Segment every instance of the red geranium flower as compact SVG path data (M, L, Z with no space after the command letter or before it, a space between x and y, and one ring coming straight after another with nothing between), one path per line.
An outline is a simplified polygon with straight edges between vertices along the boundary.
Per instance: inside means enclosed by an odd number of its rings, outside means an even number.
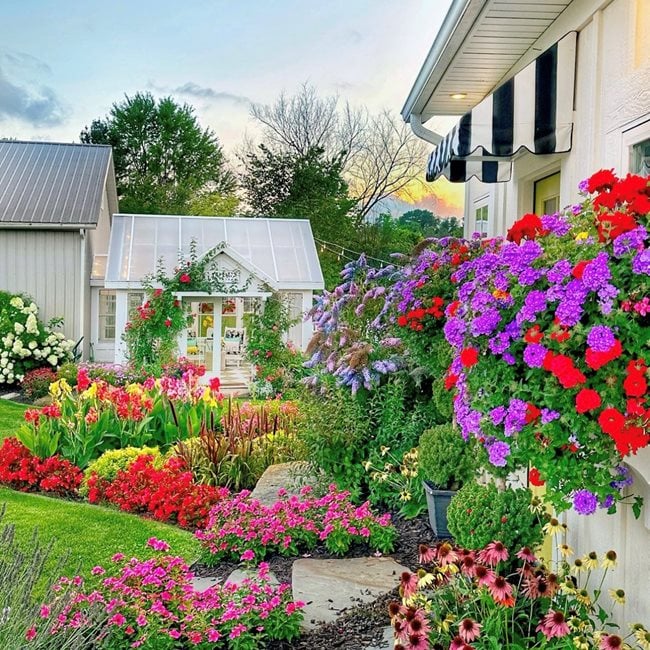
M587 189L589 193L600 192L611 189L618 180L612 169L600 170L592 175L587 181Z
M602 403L601 398L597 391L590 389L582 389L576 396L576 411L581 414L599 407Z
M526 413L525 419L527 424L529 424L533 422L539 418L541 414L541 410L539 410L533 403L528 403Z
M585 382L586 378L583 373L578 370L574 365L572 359L563 355L558 355L551 361L551 371L565 389L572 388Z
M605 214L597 216L597 228L600 242L604 242L615 239L622 234L636 228L638 224L632 215L622 212L617 212L613 213Z
M180 275L179 281L182 283L190 283L191 281L191 277L189 274L185 273L184 273Z
M572 271L572 275L577 279L581 279L583 275L584 271L586 267L592 260L582 260L575 265Z
M536 487L540 487L544 485L545 481L541 478L540 473L538 469L534 467L532 467L529 472L529 483Z
M507 233L507 239L519 244L524 237L533 240L538 237L549 233L544 229L540 217L535 214L530 213L525 215L520 219L514 223Z
M445 378L444 385L446 390L450 390L451 388L455 386L458 380L458 376L457 374L449 373Z
M602 430L609 435L614 435L621 432L625 425L625 417L616 408L610 407L602 411L598 419L598 422Z
M539 343L543 338L543 333L542 333L539 325L535 325L528 329L524 336L524 340L528 343Z
M608 363L620 357L623 351L622 346L619 340L616 340L615 343L609 351L605 352L598 352L588 348L585 355L585 359L586 365L591 369L596 371Z
M403 327L405 327L407 325L408 321L406 316L404 315L400 315L397 320L398 326Z
M646 434L642 427L630 426L620 430L611 435L615 442L618 452L623 456L630 454L635 454L638 450L647 446L650 442L650 435Z
M623 387L627 396L632 397L642 397L645 393L647 389L647 383L643 373L634 371L629 373L623 383Z
M467 368L471 367L478 362L478 350L470 347L462 350L460 354L460 360L462 365Z

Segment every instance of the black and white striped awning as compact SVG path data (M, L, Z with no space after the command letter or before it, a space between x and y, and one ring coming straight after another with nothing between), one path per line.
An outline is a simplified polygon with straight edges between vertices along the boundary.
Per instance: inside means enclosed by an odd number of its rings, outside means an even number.
M429 182L443 175L453 182L464 182L473 176L486 183L510 181L513 154L523 148L535 154L567 153L571 148L576 44L577 32L570 32L461 118L459 122L446 136L429 157L426 177Z

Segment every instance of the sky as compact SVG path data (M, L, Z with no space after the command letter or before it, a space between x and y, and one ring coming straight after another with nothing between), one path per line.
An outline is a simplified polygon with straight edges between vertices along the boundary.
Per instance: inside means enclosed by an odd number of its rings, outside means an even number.
M398 115L452 0L198 0L1 0L0 15L3 33L0 43L0 137L67 142L78 142L80 130L94 119L106 116L113 103L142 90L158 96L171 96L194 107L201 126L213 128L230 158L246 136L254 140L258 132L249 114L250 103L272 104L282 91L293 95L305 81L315 86L321 96L338 95L341 101L365 106L374 113L387 108ZM451 185L443 179L423 190L416 188L399 198L442 214L462 214L462 186ZM453 122L442 122L431 126L446 131Z

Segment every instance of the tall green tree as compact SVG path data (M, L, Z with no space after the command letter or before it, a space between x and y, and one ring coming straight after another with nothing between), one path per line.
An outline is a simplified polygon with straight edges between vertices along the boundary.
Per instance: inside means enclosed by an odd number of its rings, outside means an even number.
M410 229L424 237L433 237L438 238L451 236L454 237L463 237L463 231L462 223L459 219L452 217L445 218L434 215L431 211L423 209L413 209L401 215L398 220L400 225Z
M126 96L122 102L114 103L107 118L95 120L81 131L80 140L84 143L112 145L120 206L122 212L173 214L185 214L199 197L208 193L224 196L231 195L235 187L235 177L228 169L222 149L214 132L199 125L193 109L189 104L179 105L170 97L157 100L149 93L137 93L132 97Z

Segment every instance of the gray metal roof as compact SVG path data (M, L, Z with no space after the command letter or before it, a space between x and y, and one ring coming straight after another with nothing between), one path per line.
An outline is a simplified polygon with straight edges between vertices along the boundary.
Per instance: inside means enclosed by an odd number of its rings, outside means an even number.
M112 175L111 150L110 146L16 141L0 141L0 227L20 227L24 226L65 228L94 227L99 217L103 192L110 170Z

